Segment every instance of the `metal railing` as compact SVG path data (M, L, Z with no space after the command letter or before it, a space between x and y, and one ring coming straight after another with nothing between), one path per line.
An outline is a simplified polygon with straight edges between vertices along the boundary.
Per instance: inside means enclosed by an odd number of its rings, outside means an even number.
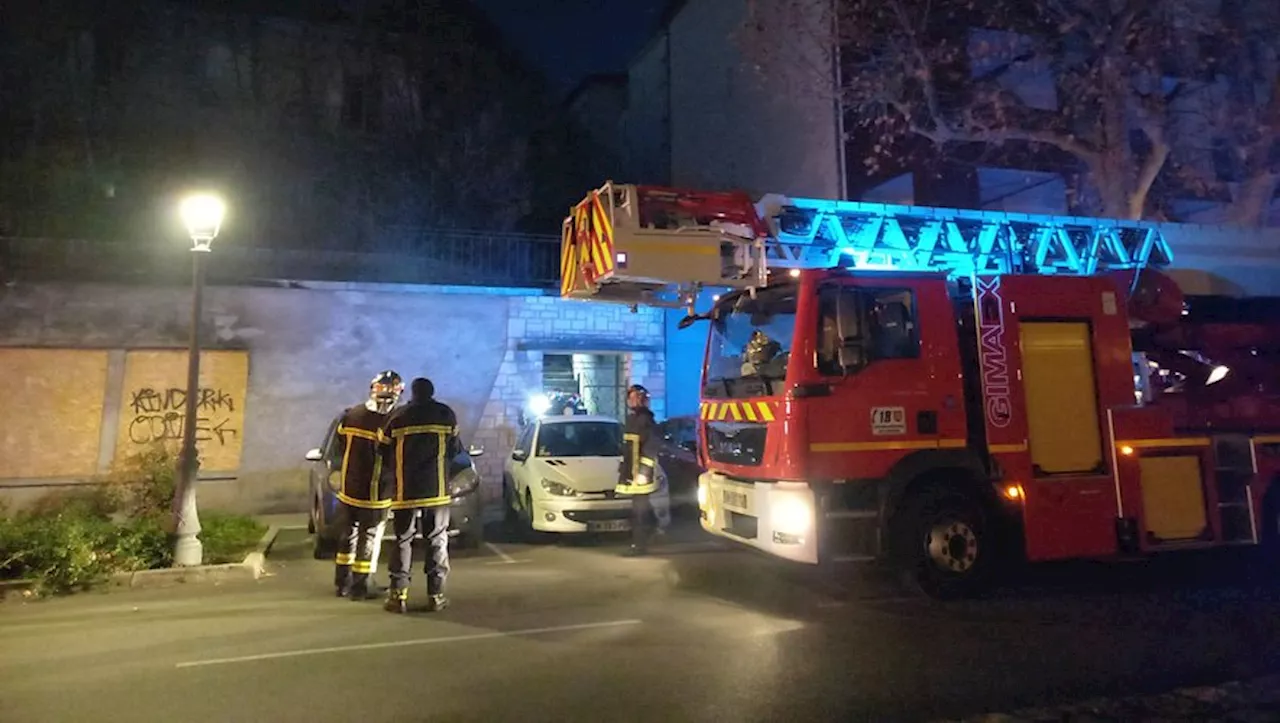
M548 288L558 286L560 245L559 237L517 234L443 231L418 234L411 249L397 252L245 247L215 241L207 266L208 279L214 283L232 283L262 280L322 281ZM131 282L162 283L188 281L190 272L189 247L181 238L165 244L150 242L131 243L65 239L0 237L0 276L1 280Z

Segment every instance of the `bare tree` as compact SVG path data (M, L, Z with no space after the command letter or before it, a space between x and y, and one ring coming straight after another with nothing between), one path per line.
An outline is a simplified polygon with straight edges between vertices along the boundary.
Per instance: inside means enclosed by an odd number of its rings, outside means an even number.
M1228 12L1233 4L1263 6L1272 0L987 0L759 0L753 3L741 36L743 51L763 72L781 74L820 93L825 86L838 92L855 125L848 131L869 136L866 166L871 175L894 164L911 145L904 139L922 139L944 154L996 152L1007 158L1056 156L1081 170L1075 189L1078 208L1110 217L1141 218L1159 210L1153 189L1176 195L1187 189L1179 180L1197 177L1206 189L1209 163L1183 151L1204 148L1229 127L1254 178L1272 174L1268 160L1275 143L1271 92L1249 94L1259 75L1274 71L1256 63L1246 84L1239 66L1207 62L1216 46L1239 55L1259 48L1257 40L1243 42L1242 27ZM822 49L817 61L797 65L787 42L811 44ZM1236 83L1235 100L1248 108L1226 113L1221 91ZM840 65L840 87L829 84L834 60ZM1245 185L1269 202L1265 184Z

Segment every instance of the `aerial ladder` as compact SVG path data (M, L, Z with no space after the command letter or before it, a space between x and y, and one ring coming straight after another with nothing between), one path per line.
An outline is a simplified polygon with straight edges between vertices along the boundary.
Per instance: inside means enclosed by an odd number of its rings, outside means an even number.
M1091 275L1102 272L1169 267L1173 261L1173 246L1197 227L1173 224L796 198L772 194L755 201L742 192L705 192L606 182L573 208L562 226L561 289L562 297L663 306L689 306L705 288L748 289L765 286L773 274L791 269L848 267L853 268L945 271L954 275L1022 273Z

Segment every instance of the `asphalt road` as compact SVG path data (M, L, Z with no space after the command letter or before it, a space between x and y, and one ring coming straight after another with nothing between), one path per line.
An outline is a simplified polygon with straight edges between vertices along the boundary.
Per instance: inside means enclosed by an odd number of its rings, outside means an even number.
M331 567L309 559L305 532L283 532L272 555L272 575L256 582L84 595L44 602L0 604L0 721L700 721L927 720L1056 703L1098 695L1151 692L1280 670L1280 586L1216 557L1198 559L1171 575L1169 565L1073 566L1037 569L1031 577L984 600L942 604L911 598L875 574L854 570L834 582L747 552L726 549L688 530L649 559L623 559L620 539L564 544L501 543L456 556L449 611L390 616L376 603L331 598Z

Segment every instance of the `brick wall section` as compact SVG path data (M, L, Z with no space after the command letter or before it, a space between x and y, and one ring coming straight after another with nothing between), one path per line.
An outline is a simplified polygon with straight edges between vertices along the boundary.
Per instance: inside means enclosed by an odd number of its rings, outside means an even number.
M665 370L662 352L665 336L662 310L640 307L635 314L622 304L571 301L549 296L511 297L508 320L508 345L489 399L483 411L478 429L470 443L483 445L487 453L476 462L485 483L485 494L488 501L500 500L502 472L520 428L519 415L530 394L541 391L543 353L583 351L609 352L623 345L651 347L656 351L636 351L627 355L626 383L643 383L652 393L654 411L661 420L665 413ZM573 348L557 349L556 342L572 340ZM522 344L539 346L538 350L523 350L518 347Z

